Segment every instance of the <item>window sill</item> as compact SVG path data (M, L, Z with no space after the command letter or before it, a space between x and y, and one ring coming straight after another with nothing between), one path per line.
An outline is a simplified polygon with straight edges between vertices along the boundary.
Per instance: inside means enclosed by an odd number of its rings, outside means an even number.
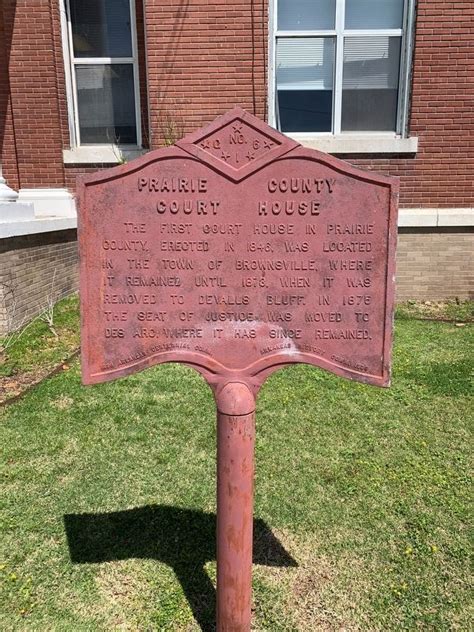
M305 147L333 154L379 154L383 153L392 154L415 154L418 149L418 137L403 138L391 135L365 134L352 135L346 134L337 136L331 135L313 135L300 133L286 134Z
M139 147L131 146L101 145L89 145L85 146L81 146L70 149L63 150L63 158L64 164L106 164L115 165L130 161L144 154L148 151Z

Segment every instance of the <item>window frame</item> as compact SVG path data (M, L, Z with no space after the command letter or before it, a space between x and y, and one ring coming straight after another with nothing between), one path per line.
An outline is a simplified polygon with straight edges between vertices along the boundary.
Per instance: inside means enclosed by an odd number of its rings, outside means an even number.
M85 150L106 147L142 148L141 112L140 99L140 82L138 62L137 28L136 21L136 9L135 0L129 0L132 57L75 57L74 52L71 13L69 0L60 0L62 40L65 68L65 77L68 113L68 120L71 148L81 148ZM75 67L77 65L112 65L115 64L128 64L132 66L134 89L136 136L136 144L117 143L113 142L95 143L81 143L79 122L78 101Z
M373 29L353 30L344 28L346 0L335 0L335 28L326 30L312 30L278 31L277 27L278 9L278 0L270 0L269 7L269 62L268 85L268 123L277 129L280 128L277 108L276 57L277 39L281 37L301 38L316 37L333 37L335 42L332 118L332 132L282 132L296 139L305 138L347 138L357 136L395 138L408 138L408 121L414 24L416 0L404 0L402 29ZM342 109L342 87L343 81L344 37L356 37L373 36L395 36L401 38L401 45L396 126L395 131L341 131Z

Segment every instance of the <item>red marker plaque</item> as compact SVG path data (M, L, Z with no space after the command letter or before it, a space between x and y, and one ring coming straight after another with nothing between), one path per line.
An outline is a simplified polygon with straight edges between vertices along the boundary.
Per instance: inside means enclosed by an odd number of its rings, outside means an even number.
M250 630L253 487L254 415L257 390L272 371L293 363L307 363L367 384L388 386L390 378L398 188L397 180L356 169L341 160L304 148L241 109L235 109L169 148L153 151L134 162L83 178L79 187L79 234L81 262L82 358L83 382L89 384L108 381L162 362L181 362L198 369L213 389L218 409L218 630Z

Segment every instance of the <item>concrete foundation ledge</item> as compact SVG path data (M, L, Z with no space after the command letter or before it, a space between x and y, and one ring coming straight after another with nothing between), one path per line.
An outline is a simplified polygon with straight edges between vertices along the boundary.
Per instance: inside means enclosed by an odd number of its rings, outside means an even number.
M77 228L77 216L74 196L67 189L57 188L38 188L36 189L20 189L17 200L18 201L0 204L0 238L6 238L52 232Z
M35 217L76 217L76 207L74 197L67 189L61 188L24 188L19 190L18 202L34 203Z
M422 228L427 227L474 227L474 208L401 208L399 211L399 217L398 226L403 228L406 227L418 227Z
M77 228L77 217L50 217L44 216L26 220L12 220L8 222L0 222L0 239L7 238L45 233Z

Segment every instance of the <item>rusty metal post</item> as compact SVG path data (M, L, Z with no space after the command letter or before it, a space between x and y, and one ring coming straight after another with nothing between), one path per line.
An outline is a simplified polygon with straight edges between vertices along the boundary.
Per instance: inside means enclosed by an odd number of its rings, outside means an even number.
M253 528L254 447L255 441L255 397L245 383L229 382L216 394L217 410L217 632L249 632L251 620L251 588L252 566Z

